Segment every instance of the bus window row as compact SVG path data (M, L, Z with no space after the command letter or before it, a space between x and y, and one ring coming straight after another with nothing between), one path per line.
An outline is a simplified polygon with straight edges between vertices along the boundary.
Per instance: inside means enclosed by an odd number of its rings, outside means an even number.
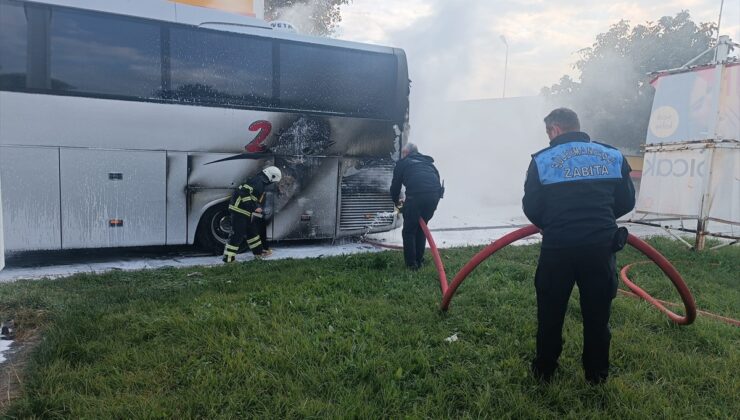
M27 91L42 93L238 107L262 107L304 111L315 111L387 119L400 92L396 91L397 63L394 55L259 37L110 14L6 0L0 0L0 90Z

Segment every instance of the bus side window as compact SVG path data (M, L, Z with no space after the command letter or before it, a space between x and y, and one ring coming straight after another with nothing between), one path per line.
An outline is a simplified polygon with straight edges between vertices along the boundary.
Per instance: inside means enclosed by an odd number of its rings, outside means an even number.
M110 95L141 98L153 98L158 96L161 89L161 57L160 26L154 23L118 16L63 9L53 9L50 25L51 41L51 68L52 90L104 95Z
M26 87L27 67L27 22L24 9L22 5L0 1L0 89L9 89L11 90L22 89Z
M392 109L396 94L396 59L392 55L341 48L284 42L280 46L280 103L283 108L305 109L377 118L387 118Z
M236 106L263 106L271 104L272 94L272 41L263 39L201 29L173 27L170 31L171 77L171 97L177 101L199 103L222 104Z

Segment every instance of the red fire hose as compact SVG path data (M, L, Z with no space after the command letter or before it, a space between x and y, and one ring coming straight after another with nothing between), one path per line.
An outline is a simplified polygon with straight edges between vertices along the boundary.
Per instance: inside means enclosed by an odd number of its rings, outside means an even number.
M626 266L621 273L621 278L634 293L657 307L663 312L674 322L681 325L689 325L695 320L697 312L693 297L679 273L665 257L645 242L631 234L628 237L628 243L654 261L669 278L677 289L685 307L686 315L682 317L670 311L659 301L630 281L626 275L631 265ZM457 274L448 287L446 275L439 251L425 222L420 218L419 222L430 244L431 250L440 279L440 285L443 296L440 308L446 311L457 289L465 279L479 264L499 250L516 241L540 232L536 226L530 225L516 230L505 235L487 246L473 257Z
M694 322L696 315L696 306L692 295L679 273L667 259L650 245L631 234L628 234L628 243L652 260L665 273L675 286L680 295L684 305L686 315L682 317L669 310L660 302L631 281L627 276L628 271L634 264L627 265L621 270L620 275L622 280L632 292L655 306L662 312L668 316L672 321L680 325L689 325Z

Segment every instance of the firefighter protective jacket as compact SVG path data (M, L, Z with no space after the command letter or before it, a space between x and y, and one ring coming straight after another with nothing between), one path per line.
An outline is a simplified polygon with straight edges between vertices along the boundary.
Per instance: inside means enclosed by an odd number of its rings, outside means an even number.
M617 230L616 219L630 212L635 204L635 190L630 176L631 168L622 154L613 147L592 141L586 132L569 132L561 135L552 140L549 147L534 154L528 170L524 188L523 209L528 219L542 230L543 237L542 248L564 248L591 245L610 245Z
M239 186L232 194L228 208L232 212L246 216L252 219L253 217L262 218L262 214L254 211L261 206L264 200L266 186L269 185L269 181L263 173L259 174L251 178L245 183Z
M417 194L432 192L440 192L441 189L439 173L433 163L434 158L416 152L410 154L397 162L394 171L390 191L391 197L394 203L397 203L399 198L402 184L406 187L406 196L410 197Z

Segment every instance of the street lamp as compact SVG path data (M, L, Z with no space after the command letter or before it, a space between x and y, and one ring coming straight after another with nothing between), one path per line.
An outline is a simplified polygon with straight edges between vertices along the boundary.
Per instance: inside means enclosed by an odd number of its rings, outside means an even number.
M505 62L504 76L503 89L502 98L505 98L506 82L507 73L508 61L508 43L504 35L500 35L500 38L506 47Z

